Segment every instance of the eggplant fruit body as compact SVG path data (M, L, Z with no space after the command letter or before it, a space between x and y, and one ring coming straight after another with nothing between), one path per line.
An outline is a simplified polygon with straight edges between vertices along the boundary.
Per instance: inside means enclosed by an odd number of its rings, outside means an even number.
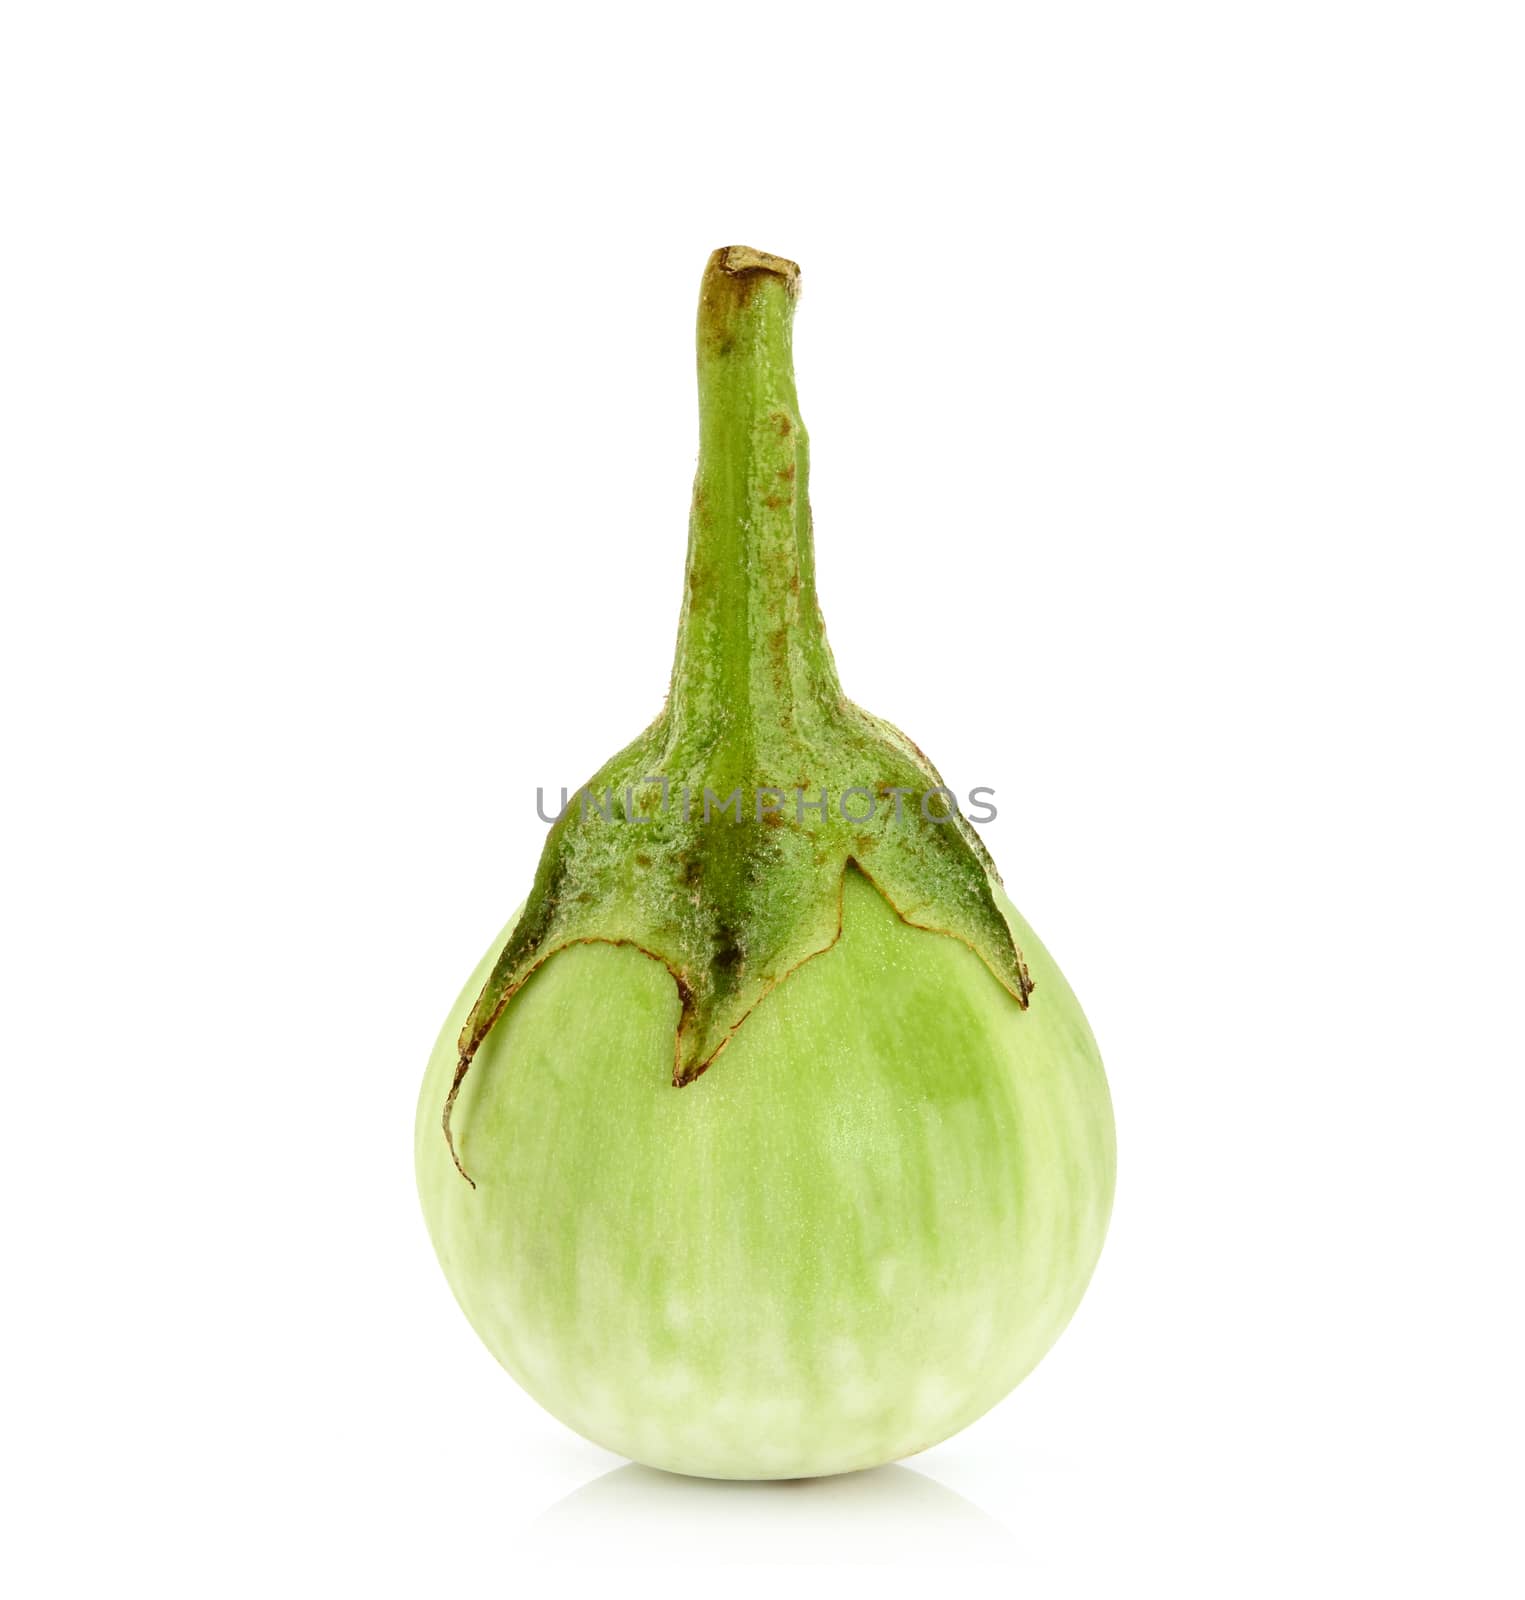
M493 945L447 1018L427 1070L416 1121L416 1172L429 1232L455 1295L479 1336L523 1388L563 1423L610 1450L668 1471L722 1478L785 1478L837 1473L893 1461L940 1441L988 1411L1033 1368L1071 1318L1100 1253L1114 1191L1115 1149L1111 1102L1094 1038L1064 976L1002 893L997 897L1035 982L1025 1011L965 943L906 924L867 878L850 867L843 883L842 936L768 993L702 1077L675 1089L672 1060L680 997L665 966L631 947L591 943L564 948L535 972L482 1047L453 1112L456 1144L475 1189L457 1171L439 1125L463 1023L513 925Z

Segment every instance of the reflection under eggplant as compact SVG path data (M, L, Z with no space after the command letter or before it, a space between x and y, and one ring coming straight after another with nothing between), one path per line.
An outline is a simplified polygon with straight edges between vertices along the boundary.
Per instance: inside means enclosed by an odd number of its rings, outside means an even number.
M685 1477L630 1463L583 1485L544 1511L521 1535L521 1552L601 1565L650 1555L669 1561L768 1563L811 1562L1010 1561L1017 1552L1009 1528L956 1491L921 1472L898 1464L824 1478L750 1481Z

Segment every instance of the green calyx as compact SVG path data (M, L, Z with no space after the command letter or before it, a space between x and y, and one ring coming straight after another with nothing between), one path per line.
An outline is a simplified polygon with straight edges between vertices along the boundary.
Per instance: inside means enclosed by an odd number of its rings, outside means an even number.
M796 264L742 246L714 252L703 277L697 326L701 445L690 523L685 592L669 698L659 718L579 790L550 830L528 901L461 1031L456 1073L443 1112L445 1139L461 1082L480 1046L533 972L569 945L593 942L632 945L669 969L682 999L672 1082L679 1088L701 1075L770 990L840 937L845 873L862 871L906 923L959 939L971 947L1024 1009L1033 984L992 888L1000 881L979 837L953 806L935 768L907 737L842 696L816 597L806 437L795 393L791 337L799 274Z

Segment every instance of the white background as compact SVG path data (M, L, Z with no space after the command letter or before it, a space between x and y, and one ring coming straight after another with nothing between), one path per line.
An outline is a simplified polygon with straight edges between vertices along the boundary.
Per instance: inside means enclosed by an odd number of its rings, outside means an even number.
M996 1562L957 1581L1030 1595L1519 1593L1521 976L1522 57L1519 8L1504 4L592 6L10 4L0 27L0 474L4 535L4 1282L5 1587L14 1593L464 1594L701 1587L710 1568L796 1563L804 1591L837 1594L859 1563L883 1592L926 1594L929 1564ZM1091 1292L1054 1354L990 1417L908 1466L812 1486L709 1486L625 1467L542 1415L479 1347L434 1264L411 1183L413 1097L435 1031L460 983L529 882L542 838L533 787L578 782L651 718L667 683L693 461L692 314L705 255L729 242L792 255L805 269L795 348L814 449L820 590L846 689L922 742L956 786L995 785L1002 815L984 831L1014 896L1069 971L1107 1055L1121 1140L1116 1219Z

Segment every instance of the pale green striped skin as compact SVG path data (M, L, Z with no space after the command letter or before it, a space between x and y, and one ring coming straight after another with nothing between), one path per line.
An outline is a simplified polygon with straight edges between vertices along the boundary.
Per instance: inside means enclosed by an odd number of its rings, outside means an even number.
M482 1047L453 1112L454 1138L474 1191L453 1166L439 1122L457 1059L457 1036L506 933L471 976L442 1030L425 1078L416 1123L417 1176L429 1230L454 1292L484 1342L529 1394L576 1431L618 1453L676 1472L735 1479L811 1476L875 1466L934 1444L981 1416L1033 1368L1073 1314L1100 1252L1114 1192L1115 1150L1110 1099L1094 1039L1070 988L1032 931L999 896L1037 987L1025 1012L969 948L952 938L907 926L859 873L847 873L842 939L769 993L702 1078L679 1089L671 1083L679 998L666 968L633 949L597 944L564 949L531 978Z

